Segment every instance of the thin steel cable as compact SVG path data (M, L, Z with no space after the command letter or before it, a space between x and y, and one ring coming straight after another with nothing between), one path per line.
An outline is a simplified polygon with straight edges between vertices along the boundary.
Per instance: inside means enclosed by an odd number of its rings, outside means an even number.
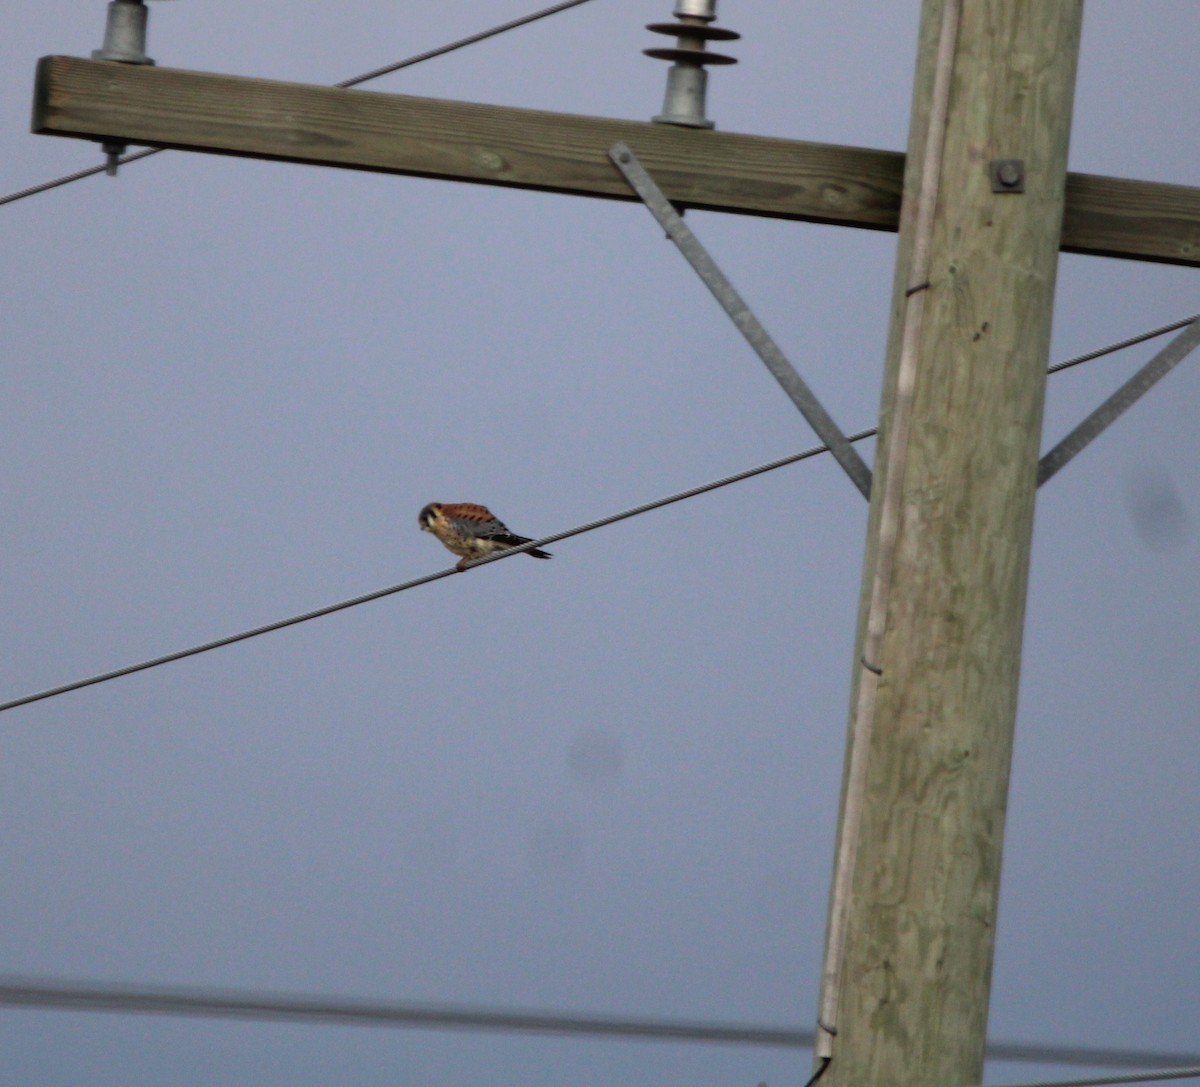
M0 1005L80 1011L94 1011L269 1020L284 1020L365 1025L579 1035L799 1048L811 1044L811 1032L793 1029L647 1019L629 1019L532 1011L388 1003L255 993L78 983L47 982L40 979L0 978Z
M1048 374L1053 374L1080 364L1182 328L1200 318L1200 314L1195 314L1189 317L1140 334L1053 365L1047 370Z
M1162 379L1200 346L1200 322L1188 322L1183 329L1127 380L1039 459L1036 486L1041 487L1084 450Z
M102 164L89 168L0 197L0 206L97 174L105 172L109 169L107 162ZM122 165L152 156L161 152L164 148L151 148L117 158L118 165Z
M577 6L590 2L590 0L565 0L554 5L462 38L452 42L334 84L338 88L347 89L391 73L452 52ZM104 163L0 197L0 206L107 171L110 164ZM121 166L158 154L167 148L151 148L116 158L116 165Z
M1118 1076L1085 1078L1070 1080L1046 1080L1020 1084L1006 1085L1004 1087L1106 1087L1110 1085L1193 1078L1200 1078L1200 1063L1194 1066L1144 1071Z
M1083 1066L1137 1069L1170 1070L1185 1066L1200 1065L1200 1052L1138 1050L1123 1048L1090 1046L1074 1047L1016 1043L997 1042L988 1044L986 1054L988 1060L996 1062L1035 1063L1054 1063Z
M812 1047L815 1032L801 1028L576 1014L522 1009L502 1009L446 1005L423 1005L307 995L120 984L0 975L0 1006L98 1012L402 1027L425 1029L459 1029L761 1046L803 1049ZM1200 1055L1013 1043L990 1043L985 1050L989 1060L1151 1068L1155 1071L1134 1076L1073 1081L1069 1084L1031 1085L1027 1087L1076 1087L1138 1081L1143 1078L1183 1078L1175 1065L1200 1063Z
M448 44L335 84L338 88L349 88L365 82L479 42L588 2L590 0L566 0L541 10L468 36Z
M0 713L25 705L119 678L230 645L344 610L435 581L458 572L454 566L422 577L199 645L1 703ZM577 535L789 465L829 451L828 446L822 445L622 512L543 539L472 562L470 568ZM1048 374L1184 326L1196 318L1192 317L1050 367ZM873 427L852 434L848 440L855 442L874 436L879 428Z
M1 712L191 657L351 608L423 585L460 572L455 565L405 582L251 629L90 677L0 703ZM820 445L786 457L662 498L473 561L466 566L468 570L533 549L586 533L653 510L799 462L829 451L828 446ZM849 441L859 441L874 435L877 428L870 428L850 436Z

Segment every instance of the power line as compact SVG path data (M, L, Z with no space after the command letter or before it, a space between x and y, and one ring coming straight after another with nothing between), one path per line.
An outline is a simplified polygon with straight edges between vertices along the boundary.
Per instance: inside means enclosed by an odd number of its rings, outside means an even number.
M89 168L0 197L0 206L100 173L106 172L109 167L107 163L102 164ZM164 148L151 148L117 158L118 165L124 165L160 153Z
M560 3L460 39L456 41L333 85L340 88L349 88L379 77L479 42L588 2L590 0L566 0Z
M1007 1085L1007 1087L1106 1087L1110 1085L1193 1078L1200 1078L1200 1063L1191 1066L1139 1072L1127 1075L1096 1078L1086 1078L1062 1081L1036 1081L1029 1083Z
M0 712L126 676L254 638L408 590L460 572L455 565L443 570L277 621L118 669L99 674L5 702L0 704ZM592 531L641 514L808 459L829 451L827 446L821 445L780 459L580 525L574 528L475 560L467 565L469 569ZM875 435L877 428L870 428L849 437L852 442Z
M992 1061L1022 1063L1052 1063L1082 1066L1138 1069L1175 1070L1180 1067L1200 1064L1200 1053L1135 1050L1120 1048L1087 1046L1075 1047L998 1042L987 1044L987 1058Z
M1189 317L1134 336L1099 349L1075 357L1051 366L1046 373L1052 374L1131 346L1184 327L1200 318L1200 314L1195 314Z
M338 88L350 88L391 73L449 53L591 1L589 0L566 0L548 7L470 35L452 42L334 84ZM0 206L107 171L110 164L104 163L0 197ZM167 148L151 148L116 158L116 166L125 165L158 154Z
M1075 427L1038 461L1037 486L1041 486L1055 475L1119 418L1155 385L1200 345L1200 322L1189 321L1178 335L1174 337L1131 377Z
M802 1048L811 1043L812 1032L711 1023L686 1023L667 1020L635 1020L542 1012L387 1003L189 989L182 990L75 983L50 983L26 979L0 979L0 1005L97 1011L355 1024L599 1036Z
M0 1006L119 1013L420 1028L477 1030L810 1049L815 1033L806 1029L663 1019L643 1019L443 1005L423 1005L238 991L122 985L0 976ZM1139 1076L1074 1081L1053 1087L1070 1087L1131 1082L1144 1078L1183 1078L1177 1065L1200 1064L1200 1055L1013 1043L990 1043L985 1054L991 1060L1148 1068L1156 1070Z
M120 678L293 626L414 588L459 572L455 566L440 571L241 632L127 666L0 703L0 713L28 704ZM803 451L576 527L470 562L468 569L575 536L799 462L829 451L829 446L819 445ZM1050 374L1188 325L1200 314L1138 335L1048 368ZM850 435L849 442L857 442L876 435L878 428L872 427ZM570 0L579 4L587 0Z
M231 635L15 699L0 704L0 712L127 676L293 626L427 584L458 572L454 566L440 571ZM827 445L819 445L806 450L576 527L472 562L468 568L480 565L594 530L812 457L830 451ZM1049 374L1191 324L1195 317L1185 319L1138 335L1048 368ZM875 435L878 428L869 428L850 436L849 441L856 442Z

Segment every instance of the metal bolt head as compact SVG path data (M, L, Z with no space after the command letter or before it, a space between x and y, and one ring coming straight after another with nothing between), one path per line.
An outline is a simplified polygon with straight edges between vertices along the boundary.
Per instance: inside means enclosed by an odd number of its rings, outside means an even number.
M1024 161L1020 159L1010 159L1006 160L993 160L989 165L992 191L996 193L1021 193L1025 191L1025 176Z

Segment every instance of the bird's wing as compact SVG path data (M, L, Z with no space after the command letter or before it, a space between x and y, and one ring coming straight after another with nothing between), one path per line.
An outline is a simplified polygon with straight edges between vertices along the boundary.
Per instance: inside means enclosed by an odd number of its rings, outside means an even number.
M496 517L486 507L468 503L460 503L442 507L444 514L456 530L512 546L527 542L527 538L520 537L514 534Z

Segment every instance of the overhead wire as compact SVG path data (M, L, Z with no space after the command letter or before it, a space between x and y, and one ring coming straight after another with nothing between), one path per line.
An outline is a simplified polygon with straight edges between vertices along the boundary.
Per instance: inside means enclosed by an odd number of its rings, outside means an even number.
M212 990L107 985L87 982L49 982L38 979L0 977L0 1005L68 1010L315 1022L442 1029L459 1029L575 1035L786 1047L802 1047L811 1043L811 1032L717 1023L690 1023L657 1019L631 1019L531 1011L404 1004Z
M588 2L590 0L564 0L551 6L473 34L444 45L335 84L339 88L349 88L382 76L485 40Z
M1 703L0 712L127 676L293 626L405 591L459 573L456 565L436 572L231 635ZM594 520L564 531L471 561L463 571L589 532L828 452L828 446L819 445L795 454ZM873 427L850 436L852 443L875 435L877 428Z
M419 1004L189 987L175 988L0 975L0 1006L18 1008L336 1024L508 1032L805 1049L813 1046L815 1031L805 1029L703 1021L603 1016L530 1010ZM987 1044L986 1055L989 1060L1104 1067L1118 1066L1151 1069L1146 1078L1181 1078L1179 1065L1200 1064L1200 1055L1000 1042ZM1136 1082L1141 1076L1074 1081L1054 1087L1085 1087L1090 1084Z
M1111 1047L1085 1046L1076 1047L997 1042L988 1044L986 1057L995 1062L1065 1064L1069 1065L1136 1069L1173 1070L1186 1066L1200 1065L1200 1052L1152 1051Z
M106 171L110 168L108 163L101 164L8 194L0 198L0 206L86 178ZM124 165L160 153L165 148L152 148L117 157L117 165Z
M1118 1076L1094 1077L1065 1080L1044 1080L1018 1084L1006 1085L1004 1087L1109 1087L1113 1085L1193 1078L1200 1078L1200 1063L1185 1067L1150 1070Z
M383 76L447 54L589 2L591 0L564 0L550 6L401 60L333 84L335 88L348 89ZM110 164L102 163L96 166L85 169L0 197L0 206L110 170ZM115 165L122 166L153 156L167 148L150 148L116 158Z
M458 573L457 567L450 567L436 572L210 641L0 703L0 713L218 649L403 592ZM471 562L468 569L579 535L829 452L828 445L818 445L802 451L575 527ZM1049 374L1191 324L1196 317L1189 318L1160 327L1050 367ZM857 442L876 435L878 427L871 427L852 434L848 441Z
M1047 374L1053 374L1125 348L1185 327L1200 318L1200 313L1108 345L1102 348L1079 355L1049 367Z

